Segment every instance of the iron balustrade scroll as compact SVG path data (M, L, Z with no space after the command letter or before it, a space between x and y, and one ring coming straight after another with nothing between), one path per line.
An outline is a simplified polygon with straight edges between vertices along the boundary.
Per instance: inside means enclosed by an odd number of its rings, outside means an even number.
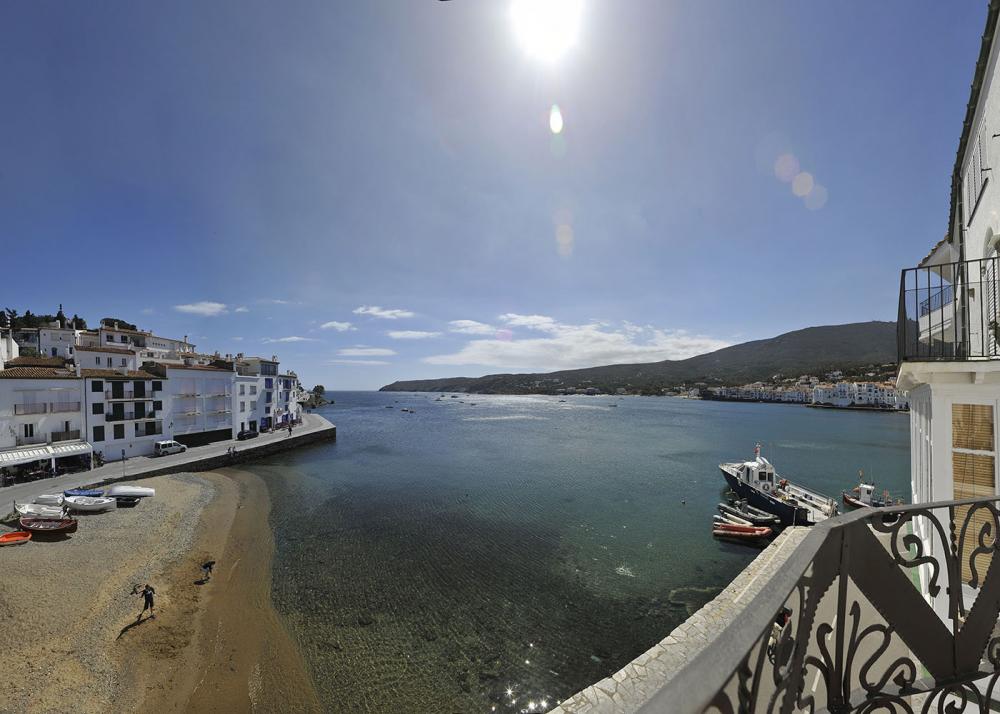
M1000 700L1000 633L996 632L1000 603L1000 558L995 557L1000 529L1000 496L856 511L816 525L738 618L641 708L642 712L707 712L726 714L757 712L891 712L953 714L990 710L990 704Z
M959 361L973 359L1000 359L1000 257L995 257L906 269L901 272L897 328L897 348L899 361Z

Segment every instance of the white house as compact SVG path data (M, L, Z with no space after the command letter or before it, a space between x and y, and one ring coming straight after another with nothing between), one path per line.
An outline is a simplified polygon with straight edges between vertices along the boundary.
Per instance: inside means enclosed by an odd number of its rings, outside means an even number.
M234 429L233 396L236 374L232 363L219 362L215 365L177 365L165 363L145 363L143 368L156 374L164 375L170 410L166 429L173 439L189 446L195 446L235 438L238 429Z
M136 352L131 349L111 346L76 346L75 361L80 367L90 369L120 369L137 370Z
M164 422L169 412L169 396L164 387L166 381L164 377L145 370L81 368L77 368L83 383L85 431L95 451L100 451L106 461L113 461L128 457L152 454L154 441L171 437L164 431Z

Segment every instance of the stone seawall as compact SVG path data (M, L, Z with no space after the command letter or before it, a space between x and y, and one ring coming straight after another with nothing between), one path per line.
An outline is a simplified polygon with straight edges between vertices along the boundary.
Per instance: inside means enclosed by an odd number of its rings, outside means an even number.
M668 636L617 672L565 700L551 712L563 714L596 714L636 712L672 677L697 655L748 607L770 577L779 570L796 547L810 531L805 526L787 529L751 563L717 596L671 632Z

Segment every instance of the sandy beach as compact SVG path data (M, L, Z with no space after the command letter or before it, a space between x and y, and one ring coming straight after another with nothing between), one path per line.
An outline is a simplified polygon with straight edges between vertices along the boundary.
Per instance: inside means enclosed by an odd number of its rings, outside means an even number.
M7 659L0 687L0 712L216 712L321 711L301 655L271 606L271 568L273 541L268 523L269 501L265 484L254 474L228 469L217 473L181 474L142 480L141 485L156 488L156 498L144 500L135 508L81 516L78 532L68 538L0 549L0 622L0 648L18 655ZM131 594L134 586L149 583L156 589L156 617L136 619L142 608L142 598ZM212 579L202 583L200 563L217 560Z

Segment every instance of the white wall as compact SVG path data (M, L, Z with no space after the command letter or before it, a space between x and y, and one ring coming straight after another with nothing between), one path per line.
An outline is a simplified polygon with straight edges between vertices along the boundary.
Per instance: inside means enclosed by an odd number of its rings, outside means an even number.
M33 424L34 439L41 443L49 443L53 432L65 432L68 421L69 431L79 431L85 439L80 379L0 379L0 448L15 448L18 444L18 438L24 439L24 424ZM40 413L26 414L16 414L18 405L33 405L32 412L38 409Z

